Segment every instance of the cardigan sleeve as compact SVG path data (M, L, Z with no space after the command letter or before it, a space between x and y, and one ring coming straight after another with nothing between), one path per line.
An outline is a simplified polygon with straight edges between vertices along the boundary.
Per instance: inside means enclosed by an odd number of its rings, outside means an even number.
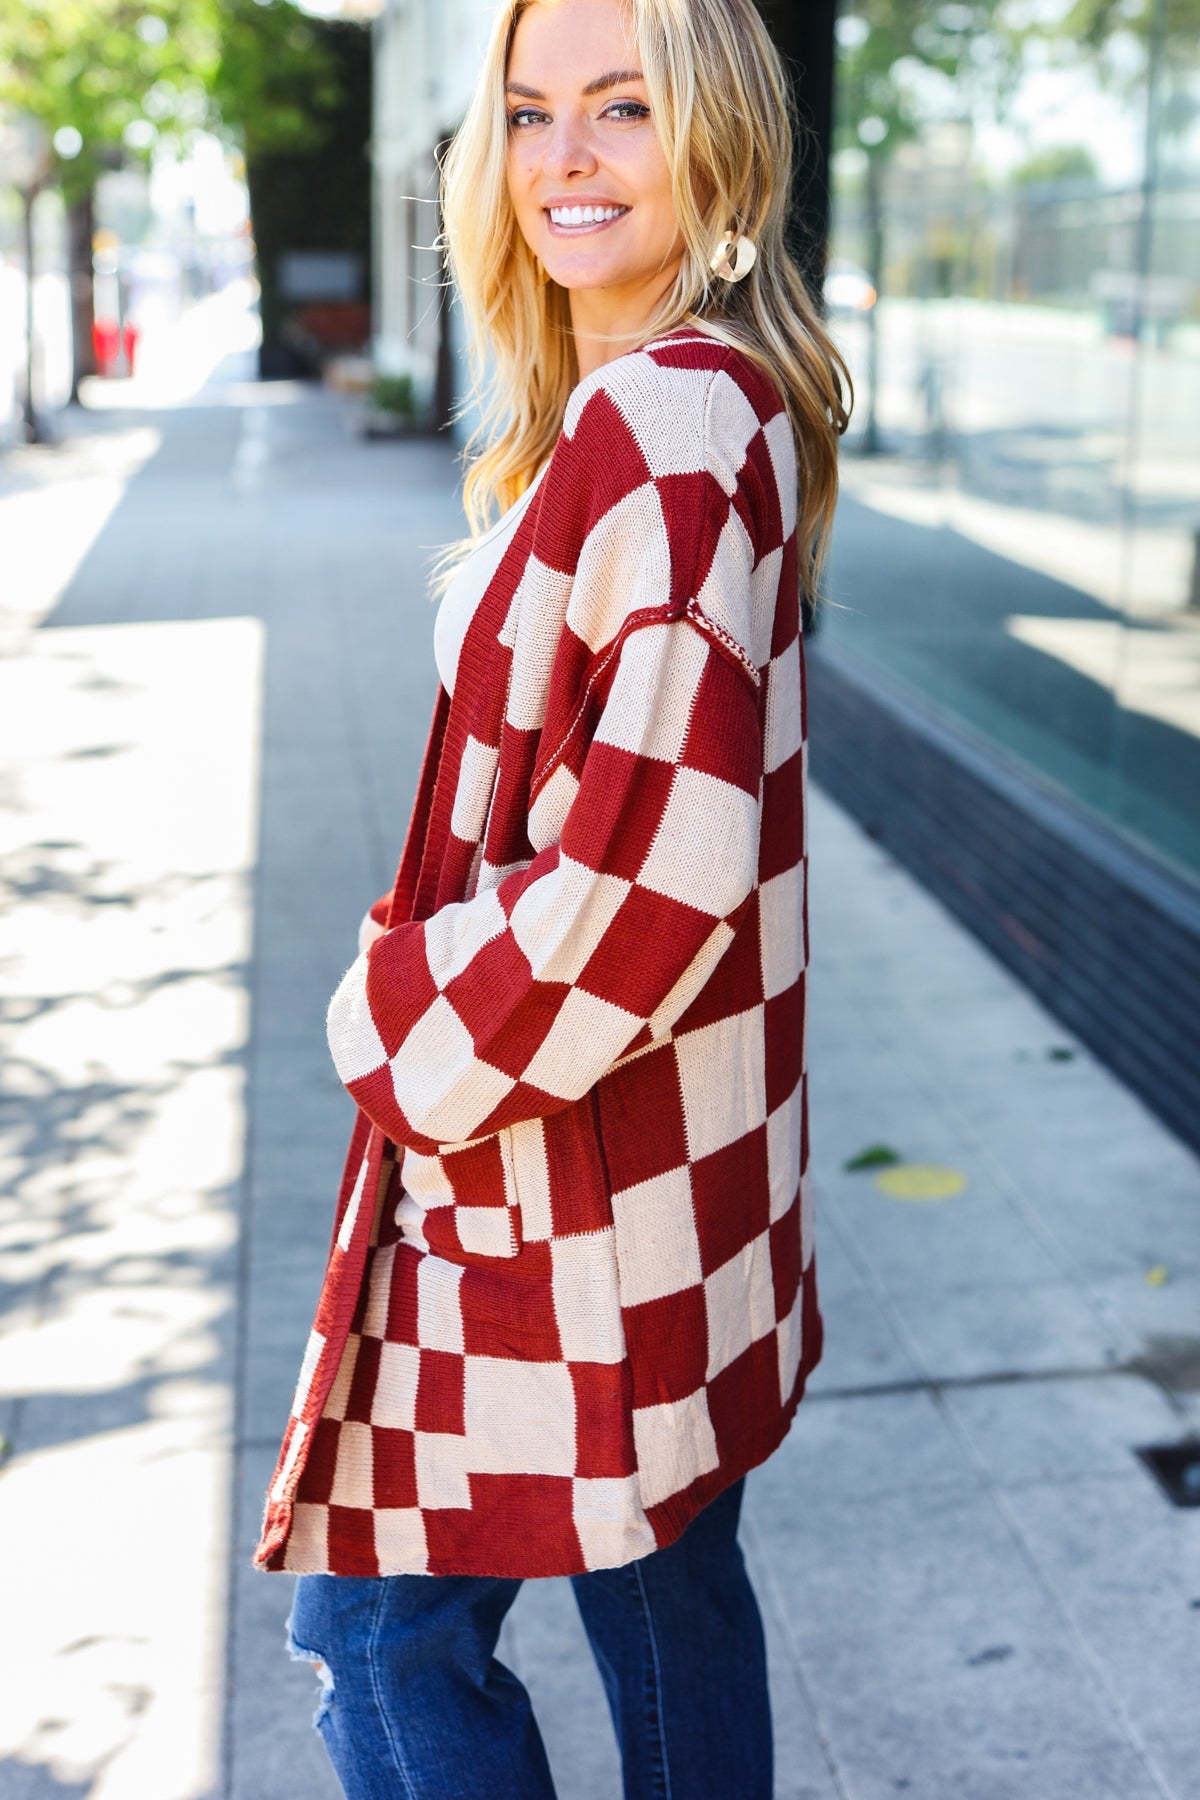
M726 951L757 876L763 713L750 656L695 603L697 573L687 565L709 533L701 496L682 545L672 539L672 583L678 605L637 609L607 656L598 717L572 775L572 796L554 840L496 887L380 935L351 966L329 1005L328 1036L338 1074L363 1111L393 1142L425 1151L481 1137L574 1104L624 1056L667 1036ZM723 535L721 585L749 588L755 557L745 530ZM728 517L729 493L712 478L712 508Z

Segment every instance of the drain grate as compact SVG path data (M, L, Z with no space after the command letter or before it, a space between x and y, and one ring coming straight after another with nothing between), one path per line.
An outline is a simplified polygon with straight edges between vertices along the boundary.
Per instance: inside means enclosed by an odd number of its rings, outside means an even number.
M1200 1440L1191 1440L1178 1444L1153 1446L1136 1449L1135 1454L1152 1473L1174 1506L1182 1508L1200 1507Z

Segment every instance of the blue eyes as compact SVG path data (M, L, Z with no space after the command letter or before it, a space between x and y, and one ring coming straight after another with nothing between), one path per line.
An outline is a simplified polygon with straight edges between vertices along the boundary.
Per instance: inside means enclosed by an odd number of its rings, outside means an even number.
M606 109L601 117L616 119L620 122L635 122L649 116L649 107L642 103L630 100L615 102ZM515 109L508 114L509 127L516 130L527 129L530 124L544 121L548 116L535 108L526 106Z

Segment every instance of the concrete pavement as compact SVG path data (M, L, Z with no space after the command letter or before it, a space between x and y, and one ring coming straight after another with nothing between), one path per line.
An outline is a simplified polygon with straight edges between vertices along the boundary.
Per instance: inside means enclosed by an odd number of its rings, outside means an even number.
M388 882L407 812L434 682L425 552L459 531L451 454L443 444L360 444L343 402L286 384L259 389L230 364L190 404L90 416L81 439L61 452L17 452L3 469L0 518L19 578L4 589L1 713L9 794L0 952L3 1189L0 1338L0 1542L22 1546L1 1578L6 1643L21 1645L0 1725L0 1795L138 1800L333 1800L336 1788L309 1724L315 1683L281 1651L290 1582L248 1570L261 1501L317 1290L350 1109L329 1066L321 1021L364 905ZM788 1443L749 1483L744 1539L768 1620L781 1799L1186 1800L1200 1793L1200 1512L1172 1509L1132 1452L1200 1429L1200 1168L903 873L814 792L811 1059L827 1357ZM620 1791L612 1736L566 1583L528 1583L505 1631L505 1653L531 1686L563 1800L608 1800ZM901 1168L845 1168L873 1145L891 1149Z

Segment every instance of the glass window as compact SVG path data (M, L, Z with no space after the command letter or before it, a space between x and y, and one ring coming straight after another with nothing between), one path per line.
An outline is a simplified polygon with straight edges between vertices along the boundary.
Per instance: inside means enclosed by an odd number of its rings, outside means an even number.
M856 417L843 461L844 494L828 585L827 635L972 727L1200 880L1200 0L977 0L976 4L847 0L838 22L838 130L833 164L834 222L827 296L833 329L848 356L857 387Z

